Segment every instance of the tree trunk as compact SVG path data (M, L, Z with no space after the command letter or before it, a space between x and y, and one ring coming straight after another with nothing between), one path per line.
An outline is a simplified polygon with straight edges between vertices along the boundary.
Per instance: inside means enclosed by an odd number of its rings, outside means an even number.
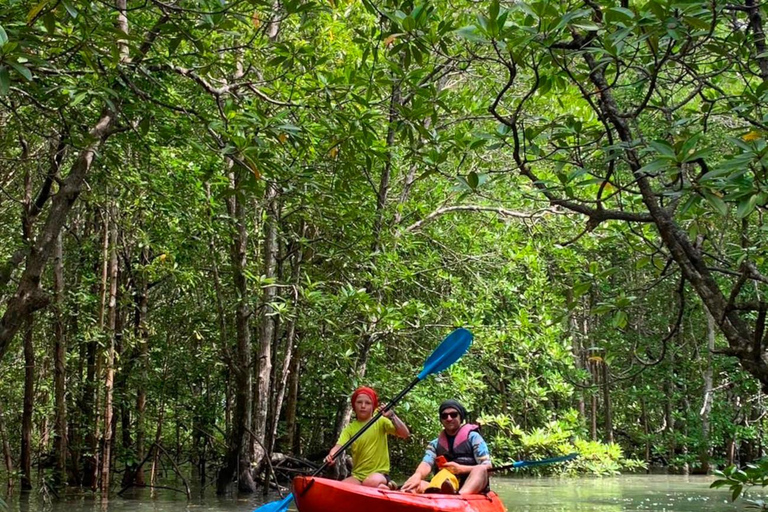
M14 468L10 445L4 419L4 411L0 402L0 442L2 446L4 461L8 477L8 486L12 487Z
M700 411L702 434L702 443L699 455L701 463L701 469L703 473L708 474L710 470L711 447L710 446L710 416L712 407L713 377L712 356L715 346L715 321L713 317L706 308L704 308L707 321L707 345L706 368L703 375L704 385L703 400L703 404Z
M607 362L603 359L601 366L603 400L604 416L605 442L609 443L613 443L614 439L612 417L612 405L610 393L610 372Z
M108 320L109 342L107 349L105 366L104 403L104 435L102 448L100 489L103 499L108 497L110 483L113 409L114 362L117 331L117 313L118 271L117 238L118 234L116 222L113 218L110 237L111 253L110 251L109 270L110 289L109 296L109 316ZM116 209L112 208L112 213L116 213Z
M86 400L87 408L83 410L83 414L87 421L88 429L86 440L90 450L90 454L84 463L84 474L83 484L95 491L98 487L100 466L100 441L101 411L100 388L98 384L101 374L101 356L98 343L95 339L88 342L88 361L86 389ZM110 257L110 216L101 208L98 214L102 222L101 265L101 275L99 291L100 299L98 313L99 330L104 333L105 325Z
M32 490L31 469L31 454L34 398L35 378L35 358L33 342L33 323L31 317L28 318L25 332L23 348L25 365L24 397L23 402L21 445L20 468L22 472L21 477L21 490Z
M286 437L286 449L295 455L300 455L300 447L297 424L297 414L300 377L299 375L300 361L300 351L298 346L292 359L289 373L288 396L285 411L287 436Z
M54 439L55 465L56 469L54 481L58 486L67 482L67 463L68 443L66 389L66 355L67 347L64 326L64 304L63 295L64 291L62 237L60 233L56 239L54 254L53 276L54 286L54 308L53 312L54 322L54 385L55 407L55 430Z
M257 395L255 399L254 422L253 429L256 440L253 461L258 464L269 454L264 452L264 448L272 441L267 439L267 421L271 394L270 383L270 374L272 370L272 347L275 329L275 321L272 303L276 296L277 288L273 285L266 285L262 297L262 308L260 318L259 349L257 365ZM265 235L263 256L264 260L264 274L267 280L274 280L276 276L278 245L277 235L279 216L279 204L277 184L273 182L269 182L265 193L266 205Z
M235 317L237 344L235 357L230 361L230 373L234 375L234 407L229 434L228 450L225 456L224 465L219 473L217 481L217 492L223 495L236 472L239 491L252 492L256 489L251 472L252 453L250 437L253 402L252 391L253 381L251 363L251 336L249 322L251 311L247 283L245 274L247 261L248 240L246 219L244 206L236 193L239 187L239 181L234 171L229 174L231 195L227 199L227 206L230 217L235 220L236 231L233 235L231 251L232 274L238 301Z
M296 325L299 313L299 292L300 280L303 255L303 248L297 244L292 263L290 283L292 283L294 291L294 295L293 299L295 312L293 316L289 319L286 328L286 335L285 352L283 360L281 375L277 387L276 397L273 408L274 412L274 418L271 437L273 441L271 447L274 448L274 442L276 438L277 428L285 394L290 378L291 371L294 367L293 360L296 349ZM303 222L300 231L301 238L306 235L306 227Z
M135 334L139 345L138 349L139 357L138 365L141 378L137 388L136 411L136 452L138 461L144 460L145 454L144 448L145 442L144 421L147 397L146 386L148 382L149 356L148 344L149 340L149 331L147 327L148 299L148 283L143 271L149 263L149 248L145 246L141 252L142 277L138 286L138 294L135 315ZM134 480L137 486L145 485L143 467L138 467L135 472Z

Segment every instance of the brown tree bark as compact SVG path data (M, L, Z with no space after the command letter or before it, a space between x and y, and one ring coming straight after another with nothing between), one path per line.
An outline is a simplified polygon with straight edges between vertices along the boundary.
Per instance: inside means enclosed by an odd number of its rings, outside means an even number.
M12 454L4 419L4 412L1 403L0 406L0 442L2 445L3 456L6 469L8 476L8 486L11 487L13 481L12 477L14 470Z
M230 253L234 286L238 299L235 317L236 336L237 340L235 355L229 363L230 373L234 375L234 407L228 439L228 450L217 480L217 493L223 494L237 472L238 490L252 493L255 489L255 483L251 474L252 453L250 436L253 402L252 389L253 383L251 361L251 337L249 321L252 312L249 303L249 295L245 273L247 261L248 238L245 208L236 193L239 188L239 178L233 169L229 174L231 195L227 199L228 214L234 221L235 232L233 234Z
M110 231L110 243L111 249L109 263L109 306L108 322L109 344L107 348L105 365L103 430L104 434L102 446L100 490L103 499L108 498L110 483L112 438L113 430L113 400L115 344L116 344L118 306L117 302L118 284L118 265L117 244L118 230L116 220L112 219ZM116 213L113 207L111 213Z
M300 350L297 346L294 356L291 361L289 376L287 404L285 408L286 426L287 433L286 438L286 446L289 451L295 455L299 455L300 451L300 439L298 430L297 417L298 401L300 378Z
M67 464L68 442L66 390L66 356L67 346L63 313L64 305L63 295L64 291L62 235L58 234L54 250L53 274L54 292L54 309L53 313L54 321L54 375L55 421L54 446L56 470L54 480L58 486L67 482Z
M258 465L267 454L264 449L269 443L271 447L271 440L267 440L267 431L269 406L271 397L270 376L272 369L272 358L275 324L274 311L272 305L277 293L277 288L273 283L264 287L262 298L262 307L260 316L259 347L258 358L256 366L256 379L257 395L255 399L253 432L256 439L253 450L253 461ZM277 257L279 248L277 236L279 217L279 201L277 184L273 182L268 182L265 193L265 229L263 254L264 262L264 275L266 279L272 280L276 279Z

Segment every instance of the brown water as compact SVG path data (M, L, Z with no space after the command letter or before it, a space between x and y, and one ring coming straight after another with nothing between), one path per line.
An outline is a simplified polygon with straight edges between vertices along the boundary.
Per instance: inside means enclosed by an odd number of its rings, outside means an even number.
M731 504L726 489L708 489L713 478L657 475L629 475L609 478L494 478L491 485L511 512L578 512L587 511L606 512L639 511L711 512L746 510L744 503ZM114 498L105 504L89 495L71 496L61 500L48 500L38 492L10 496L0 493L7 504L7 512L203 512L224 511L251 512L263 502L262 495L243 497L224 497L208 496L187 501L185 495L169 491L158 491L154 496L148 491L142 490L128 496ZM270 495L269 500L278 498Z

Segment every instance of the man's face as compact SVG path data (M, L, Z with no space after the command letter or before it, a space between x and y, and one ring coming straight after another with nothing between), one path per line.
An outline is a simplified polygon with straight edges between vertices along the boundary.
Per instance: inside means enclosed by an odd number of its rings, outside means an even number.
M454 408L449 407L444 410L440 415L440 419L442 424L446 431L450 433L458 430L460 426L461 422L461 418L459 412Z

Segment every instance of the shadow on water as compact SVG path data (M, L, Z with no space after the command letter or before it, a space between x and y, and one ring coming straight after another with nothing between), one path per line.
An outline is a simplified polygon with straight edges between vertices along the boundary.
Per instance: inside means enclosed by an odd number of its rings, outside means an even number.
M585 511L606 512L643 511L705 512L722 512L747 510L744 504L731 505L726 489L708 489L713 478L654 475L628 475L611 478L518 478L498 477L493 479L492 485L510 512L581 512ZM8 512L220 512L251 512L264 502L280 498L274 493L265 498L259 493L252 496L240 496L232 495L220 497L213 495L201 497L199 492L192 494L198 497L188 502L183 494L167 491L152 492L146 489L134 489L120 497L114 497L106 504L89 493L67 495L65 499L48 502L37 492L0 496L7 501Z

